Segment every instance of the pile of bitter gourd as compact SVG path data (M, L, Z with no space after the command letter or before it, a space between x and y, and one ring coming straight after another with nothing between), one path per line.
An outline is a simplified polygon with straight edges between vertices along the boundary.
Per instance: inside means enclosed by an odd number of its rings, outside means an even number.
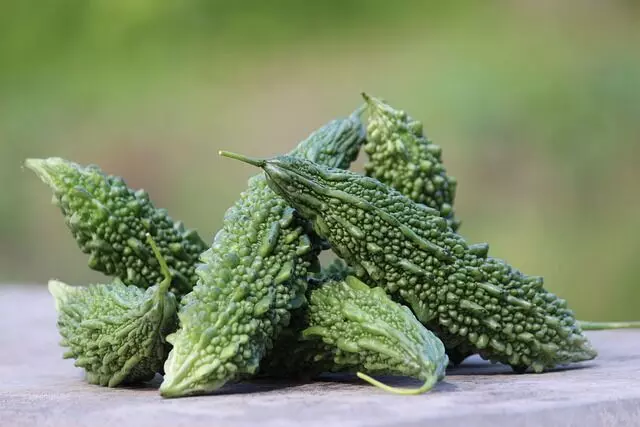
M212 392L231 382L256 377L311 377L326 372L351 372L382 389L405 394L426 392L445 376L445 369L473 354L511 366L516 372L541 371L560 365L589 360L597 356L582 329L638 325L634 324L594 324L577 321L564 300L544 289L542 277L526 275L502 260L490 257L488 243L469 244L457 231L460 225L453 208L457 182L443 167L441 147L424 137L422 123L379 99L363 94L366 103L348 117L328 122L287 154L263 161L228 152L220 153L264 169L264 173L253 176L235 204L228 209L210 247L198 234L153 205L146 191L130 189L122 178L104 174L97 165L83 166L60 158L30 159L25 162L54 192L53 203L58 206L80 249L89 256L89 267L114 278L112 283L71 286L55 279L48 282L58 315L57 325L68 357L85 370L88 382L112 387L149 380L159 373L165 375L159 391L163 397L173 397ZM388 387L368 375L404 375L421 380L423 385L412 390ZM362 175L346 170L362 148L368 158ZM317 258L321 251L331 248L339 258L322 269Z

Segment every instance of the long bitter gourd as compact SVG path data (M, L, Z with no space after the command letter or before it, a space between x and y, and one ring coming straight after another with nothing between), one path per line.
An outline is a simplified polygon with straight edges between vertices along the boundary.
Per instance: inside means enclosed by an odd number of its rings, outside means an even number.
M449 222L455 232L460 225L460 221L456 219L453 207L458 180L447 174L442 161L442 149L424 136L422 123L408 115L405 111L396 109L381 100L363 93L368 106L367 141L363 148L369 157L363 168L366 174L394 188L414 201L438 210Z
M288 203L269 188L262 173L251 178L247 189L225 215L222 229L216 234L212 247L203 253L198 271L199 280L193 291L183 299L179 315L181 327L169 340L174 346L165 365L165 378L160 390L162 396L171 397L214 391L226 383L257 373L260 362L282 329L288 325L290 318L289 311L305 304L307 272L317 263L317 255L323 246L312 234L306 221L302 221ZM350 118L332 121L315 132L290 153L296 156L301 156L336 167L347 167L356 156L364 140L364 129L359 118L360 111L356 111Z
M442 342L422 325L408 308L392 301L382 288L370 288L355 277L349 276L342 280L331 280L315 286L308 291L309 305L293 324L297 333L284 342L278 341L273 354L267 360L267 373L282 376L293 376L304 374L326 372L354 372L365 371L372 374L403 375L423 380L425 385L416 389L396 389L383 386L387 390L402 393L419 393L427 391L443 378L448 361ZM370 381L368 375L359 373L360 378ZM380 386L375 380L372 384Z
M171 279L169 270L156 247L153 246L164 276L164 281L145 290L132 285L128 287L117 278L113 283L90 285L86 287L75 287L56 280L49 281L49 291L54 297L58 315L57 326L62 337L61 346L69 348L63 357L75 359L75 366L84 368L89 383L112 387L122 384L129 384L148 380L161 370L169 349L165 337L177 328L177 305L175 297L169 290Z
M442 162L442 152L441 147L432 143L424 134L422 123L408 116L406 112L396 109L378 98L362 93L367 103L369 115L367 125L367 143L362 147L368 155L368 161L364 167L365 173L392 187L413 200L438 210L447 218L453 230L458 231L461 221L455 215L453 207L457 185L457 179L447 175ZM640 328L640 322L602 322L578 321L583 330L615 329L624 328ZM472 353L471 349L446 347L452 362L456 364Z
M181 222L174 222L165 209L156 208L150 200L147 191L130 189L121 177L107 175L96 165L83 166L60 158L53 157L46 159L28 159L25 165L36 173L42 181L49 185L53 191L53 203L59 206L66 223L82 252L90 254L88 265L92 269L120 279L125 284L146 288L162 280L161 269L150 248L145 242L145 237L148 232L157 244L170 269L172 276L172 291L178 298L191 290L196 280L195 266L199 256L207 247L196 231L186 229Z
M541 278L525 275L501 260L487 258L487 245L470 245L452 230L439 211L414 202L378 180L346 171L326 167L301 159L285 156L269 160L253 159L226 153L230 156L265 169L268 184L311 222L317 234L328 240L334 251L354 268L358 276L370 284L384 287L392 295L411 307L419 320L437 334L443 332L467 345L486 359L507 364L520 373L530 368L537 372L560 365L593 359L597 354L584 335L566 301L545 290Z

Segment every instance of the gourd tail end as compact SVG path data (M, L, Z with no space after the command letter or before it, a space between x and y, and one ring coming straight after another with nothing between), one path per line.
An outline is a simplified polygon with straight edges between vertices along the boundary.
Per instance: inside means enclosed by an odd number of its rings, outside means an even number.
M58 312L61 305L66 299L69 294L74 291L74 287L67 284L61 281L52 279L48 283L48 289L50 293L54 298L55 307Z
M436 376L429 376L422 386L418 388L410 389L400 388L389 386L361 372L357 372L357 376L361 379L381 389L395 394L404 395L416 395L424 393L432 389L438 380Z
M24 166L30 169L46 184L54 190L57 186L54 177L54 167L64 164L65 160L58 158L41 159L33 158L29 158L25 160Z
M361 95L365 101L366 105L371 108L374 109L381 106L384 102L384 100L380 98L375 97L365 92L361 92Z
M244 162L257 167L263 168L266 164L266 160L250 157L240 154L222 150L220 150L219 153L220 156L226 157Z

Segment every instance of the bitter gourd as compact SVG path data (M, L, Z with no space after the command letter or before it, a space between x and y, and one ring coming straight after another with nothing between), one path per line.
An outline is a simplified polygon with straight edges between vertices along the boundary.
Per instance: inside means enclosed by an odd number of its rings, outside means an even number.
M441 147L432 143L423 133L422 123L410 117L404 111L396 109L378 98L362 93L368 107L369 116L367 124L367 143L362 147L368 155L368 161L364 166L365 173L392 187L413 200L439 210L448 220L453 230L457 231L461 223L455 216L453 207L457 185L457 181L453 176L448 176L442 164L442 152ZM640 327L640 322L602 322L578 321L583 330L634 328ZM471 354L472 350L463 346L456 348L446 345L451 360L455 365Z
M363 148L369 157L364 166L365 174L378 180L394 188L414 201L438 210L449 222L454 232L459 228L460 222L455 216L453 207L458 180L448 175L442 161L442 149L424 136L422 123L409 116L405 111L396 109L381 100L363 93L368 107L367 142Z
M118 279L109 284L98 284L85 287L73 287L57 280L49 281L48 289L54 297L58 317L57 324L59 332L63 338L60 344L69 348L63 357L75 359L75 366L84 368L89 383L112 387L149 380L161 370L169 349L165 337L177 328L177 305L175 297L169 290L171 275L157 248L153 246L164 276L164 281L145 290L132 285L127 286Z
M165 365L165 377L160 389L161 394L166 397L209 392L217 389L226 383L256 373L260 362L282 329L288 325L290 318L289 311L305 304L305 296L307 273L317 262L317 255L324 246L311 232L306 221L300 219L294 209L268 187L262 173L249 179L248 188L225 215L222 229L216 234L212 247L201 255L202 262L197 271L199 279L193 291L184 298L179 315L181 328L169 338L174 347ZM332 121L315 132L290 153L296 156L301 156L334 166L345 167L355 158L364 139L364 129L359 118L360 111L356 111L351 117Z
M593 359L597 354L584 335L566 301L545 290L541 278L525 275L502 260L487 258L487 246L483 244L471 245L453 231L439 211L413 201L378 180L346 171L329 168L301 159L285 156L269 160L254 159L226 153L230 156L265 169L268 184L311 222L317 234L328 240L335 252L355 268L357 275L370 284L384 287L392 295L411 307L419 320L437 334L444 333L463 342L486 359L507 364L520 373L531 367L536 373L560 365Z
M199 256L207 247L196 231L185 228L182 222L174 222L165 209L156 208L150 200L147 191L130 189L121 177L107 175L96 165L83 166L65 159L53 157L46 159L28 159L25 165L36 173L42 181L49 185L53 191L53 203L59 206L66 223L82 252L90 254L88 265L92 269L120 279L125 284L145 288L159 282L162 278L160 267L144 238L148 232L153 237L169 267L172 275L172 291L178 298L190 291L197 278L195 274L195 266Z
M370 288L355 277L350 276L338 281L331 279L310 289L308 295L309 305L305 308L303 316L297 317L294 330L298 332L285 342L279 341L274 349L275 355L271 355L265 362L270 362L266 368L268 372L286 376L324 372L357 372L360 377L380 387L380 382L370 380L369 376L358 371L364 371L374 374L399 375L413 377L424 381L424 385L417 389L399 389L383 386L387 390L404 394L425 392L445 376L445 371L448 361L442 342L419 322L410 309L391 300L382 288Z

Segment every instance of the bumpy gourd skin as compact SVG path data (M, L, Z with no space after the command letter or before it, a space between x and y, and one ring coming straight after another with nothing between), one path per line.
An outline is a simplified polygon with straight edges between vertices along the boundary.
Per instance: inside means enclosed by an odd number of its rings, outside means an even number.
M226 383L256 373L260 362L282 329L289 324L290 311L305 304L307 272L317 263L317 255L325 245L313 234L306 221L302 221L288 204L268 187L264 175L260 174L251 178L247 189L225 215L222 229L216 234L212 247L202 254L200 266L197 271L199 279L193 291L183 299L179 316L181 327L178 332L169 338L174 347L165 365L165 378L160 390L162 396L171 397L214 391ZM339 167L347 167L356 156L364 140L364 130L356 112L349 118L330 122L301 143L291 154L305 157Z
M65 221L82 252L90 254L89 267L110 276L117 277L125 284L145 288L163 280L159 265L145 239L147 233L151 234L171 270L172 276L172 292L179 297L190 291L197 278L195 268L199 256L207 247L195 230L186 230L181 222L174 222L165 209L155 208L144 190L134 190L128 187L122 178L105 174L95 165L84 166L56 157L45 159L28 159L26 163L54 192L53 203L58 205L64 216Z
M384 287L394 297L410 306L418 318L428 327L449 340L456 338L486 359L511 365L517 371L523 371L530 367L537 372L560 365L592 359L597 354L583 334L565 300L545 290L540 277L526 276L503 261L487 257L487 245L469 245L448 226L447 222L437 211L412 201L378 180L342 170L328 168L300 159L284 156L273 160L244 160L264 168L270 186L313 223L314 230L329 241L334 251L348 262L367 283Z
M177 328L177 304L174 295L168 291L169 282L153 286L145 290L132 286L128 286L116 279L114 283L92 285L85 287L74 287L55 280L49 281L49 289L55 300L58 317L57 325L62 338L61 345L70 348L63 357L75 359L75 366L85 368L88 383L112 387L122 384L130 384L152 379L156 373L160 372L170 348L164 338Z
M312 373L347 371L363 371L375 374L402 375L420 379L429 383L424 391L428 390L439 380L443 379L448 361L442 342L422 325L408 308L392 301L382 288L370 288L351 275L340 281L330 280L325 283L317 284L307 292L309 301L303 315L296 318L296 335L288 338L289 342L281 346L279 341L268 361L267 374L278 376L308 375Z
M363 93L368 106L367 141L363 149L368 155L368 160L363 167L366 174L394 188L414 201L438 210L448 221L454 232L459 227L460 221L456 219L453 207L457 183L454 177L448 176L442 162L442 149L424 136L422 123L407 115L405 111L395 109L385 102Z

